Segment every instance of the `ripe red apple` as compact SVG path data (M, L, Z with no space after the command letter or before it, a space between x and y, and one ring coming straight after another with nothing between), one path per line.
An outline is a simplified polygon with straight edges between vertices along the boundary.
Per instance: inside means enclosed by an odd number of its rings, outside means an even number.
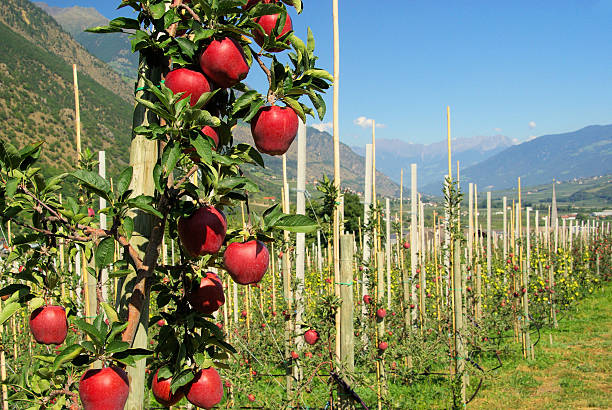
M249 401L253 402L257 399L256 398L254 394L250 394L247 396Z
M168 73L165 79L165 85L172 90L174 94L184 92L181 100L190 96L190 104L191 106L195 105L201 96L203 94L211 91L211 86L209 82L202 73L184 68L179 68Z
M314 345L319 339L319 335L317 331L312 329L307 330L304 335L304 340L310 345Z
M385 309L383 308L379 308L376 312L376 316L381 319L385 317L387 313Z
M372 301L371 297L367 294L363 296L363 302L366 304L370 304Z
M207 272L205 277L201 279L199 286L195 285L189 292L187 296L188 300L195 310L205 314L211 314L218 310L225 302L225 299L222 282L216 274L211 272Z
M383 341L378 344L378 349L382 351L385 351L388 347L388 343Z
M189 402L196 406L207 409L216 406L222 399L224 390L223 389L223 384L217 371L212 367L200 370L195 376L193 380L185 387L186 397Z
M47 306L40 307L32 312L29 321L30 329L34 338L38 343L48 345L53 344L58 345L63 343L67 335L67 328L68 328L65 309L61 306Z
M305 355L307 358L312 358L313 356L314 355L310 352L306 352Z
M359 266L359 271L362 272L365 270L365 267L362 265Z
M89 207L88 210L88 215L89 217L93 217L95 216L95 212L93 208Z
M415 307L414 303L413 305L412 303L410 306L411 309L414 309Z
M404 242L403 244L403 248L405 249L409 249L410 247L410 243L408 242Z
M251 130L254 142L258 150L262 153L270 155L281 155L287 152L297 134L299 118L293 109L289 107L271 106L265 106L260 108L258 112L251 122Z
M297 360L299 357L298 353L297 353L294 351L291 352L291 357L293 360Z
M126 372L120 368L113 366L100 369L90 369L86 371L80 379L79 388L79 395L83 404L84 410L123 410L127 400L129 391L129 382Z
M280 14L274 14L272 15L266 15L258 17L254 21L262 27L265 32L266 36L271 35L273 30L275 27L279 18L280 18ZM290 16L287 14L285 23L279 34L276 38L277 40L292 30L293 30L292 23ZM255 41L258 45L263 47L265 38L259 29L255 29L253 33ZM264 49L269 52L278 52L283 50L282 48L273 48Z
M180 401L184 397L184 393L182 389L177 390L173 395L171 389L172 378L164 379L158 379L158 370L155 374L153 379L152 386L152 390L153 394L158 402L164 406L169 407L174 405Z
M220 40L213 40L211 44L207 46L200 57L200 66L203 72L212 80L214 84L222 88L230 88L246 78L250 68L246 60L242 47L237 41L230 37L226 37Z
M187 253L194 257L217 253L224 241L227 229L227 223L225 215L213 206L205 206L198 209L188 218L180 218L178 224L178 231L181 242Z
M160 327L163 327L166 323L164 319L161 319L157 321L157 325Z
M242 243L235 242L228 245L224 253L224 264L229 274L235 282L244 285L260 282L268 268L269 260L269 253L265 245L261 242L256 240L246 242Z
M244 319L247 315L247 311L246 310L242 310L241 313L241 315Z

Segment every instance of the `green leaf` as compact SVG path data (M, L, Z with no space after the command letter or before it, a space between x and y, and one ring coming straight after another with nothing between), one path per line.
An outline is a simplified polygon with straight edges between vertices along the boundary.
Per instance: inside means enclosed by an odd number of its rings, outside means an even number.
M183 369L178 375L174 375L172 378L171 390L173 394L182 386L186 385L194 379L194 372L190 369Z
M166 11L166 2L163 1L156 4L151 4L149 5L149 9L151 12L152 17L155 19L159 19L163 17Z
M112 203L111 194L111 188L110 183L96 173L87 170L79 169L70 174L75 177L91 190L99 196L104 198L108 201Z
M191 141L192 144L201 160L205 164L212 164L212 145L211 141L207 138L203 137L202 135L198 135L195 139Z
M186 38L180 37L175 38L175 39L179 46L181 50L187 57L191 58L195 55L196 49L196 45L190 40Z
M244 189L250 192L258 192L259 190L258 186L246 177L229 177L231 178L226 178L220 181L217 187L223 189L227 189L231 190L239 187Z
M133 175L133 168L130 166L121 172L120 176L117 180L115 187L116 195L119 199L126 192L130 185Z
M291 98L285 96L282 100L286 103L288 104L288 106L294 110L298 116L302 121L302 122L306 123L306 118L302 107L298 102L298 101Z
M210 38L215 32L213 29L205 29L201 27L200 27L193 32L193 42L197 43L198 42L202 40Z
M110 21L109 24L110 27L119 28L123 29L136 30L140 28L140 25L138 21L134 19L123 17L119 17Z
M106 353L119 353L127 350L130 346L131 345L127 342L115 340L109 343L105 349Z
M130 348L113 354L113 358L120 360L124 360L129 358L134 361L138 361L139 360L144 359L154 354L154 352L150 350L141 348Z
M106 302L101 302L100 304L105 312L107 317L111 323L119 322L118 314L116 310L109 304Z
M122 226L125 231L126 237L129 241L131 237L134 229L134 219L128 216L124 218Z
M114 238L108 237L101 240L95 251L95 259L96 267L100 269L105 267L111 264L114 260L115 247Z
M102 34L103 33L111 33L122 32L122 29L118 27L112 27L110 25L106 26L99 26L88 28L84 30L85 32Z
M282 13L284 10L282 6L277 5L273 3L264 3L260 2L253 7L249 9L248 13L252 18L259 17L265 15L270 15Z
M309 26L308 30L307 39L307 50L310 56L311 55L312 55L314 51L315 47L315 41L314 36Z
M65 362L71 361L79 355L84 349L83 347L77 344L74 344L63 349L61 353L56 357L53 363L53 371L57 371Z
M303 75L304 76L310 76L315 78L319 78L327 80L331 82L335 81L334 80L333 76L325 70L321 69L310 69L306 71L305 71Z
M88 323L81 319L74 319L74 322L80 330L86 333L91 338L93 343L99 348L103 348L104 339L104 335L100 333L96 327Z
M319 228L318 224L307 216L303 215L286 215L282 217L274 224L274 228L288 231L298 233L307 233L315 231Z
M165 146L162 156L161 163L164 170L165 176L169 176L172 172L181 156L181 146L177 142L173 142Z
M35 298L31 300L29 304L29 308L32 310L35 310L39 308L45 304L45 300L42 298Z
M115 336L119 334L125 330L127 328L128 324L127 322L123 323L117 322L112 322L111 325L111 329L108 334L106 340L114 340Z
M141 195L137 197L127 200L127 204L132 207L140 209L145 212L156 216L159 218L163 218L162 214L152 206L153 198L145 195Z
M12 178L6 183L6 187L5 196L6 198L10 198L13 197L17 189L20 179L16 178Z
M17 302L12 302L7 304L6 304L0 312L0 325L4 324L12 315L14 315L17 310L21 308L21 304Z
M255 90L249 90L240 96L235 102L232 109L232 114L236 115L235 114L241 110L245 108L250 106L252 102L261 99L261 95Z
M326 112L326 105L324 100L322 96L319 94L313 91L309 93L309 97L313 105L317 112L318 116L321 121L324 117Z

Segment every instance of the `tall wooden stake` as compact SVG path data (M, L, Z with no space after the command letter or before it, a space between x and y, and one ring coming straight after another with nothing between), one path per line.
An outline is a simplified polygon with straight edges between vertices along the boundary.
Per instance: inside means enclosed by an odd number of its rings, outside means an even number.
M341 304L340 309L340 360L347 372L350 374L354 371L354 351L353 308L354 304L353 299L353 259L354 241L352 235L341 235L340 240L340 282L341 286L340 291ZM340 409L353 409L351 397L346 394L343 388L339 388L338 392L340 400Z

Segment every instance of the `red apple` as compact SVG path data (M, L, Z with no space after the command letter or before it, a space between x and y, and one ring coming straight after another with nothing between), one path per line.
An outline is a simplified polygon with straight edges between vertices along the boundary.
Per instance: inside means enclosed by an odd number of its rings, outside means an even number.
M213 206L205 206L198 209L188 218L180 218L178 224L178 231L181 242L187 253L194 257L217 253L224 241L227 229L227 223L225 215Z
M365 270L365 267L362 265L359 266L359 271L361 272Z
M304 340L310 345L314 345L319 339L319 335L317 331L312 329L307 330L304 335Z
M88 215L89 217L93 217L95 216L95 212L93 208L89 207L88 210Z
M222 282L216 274L211 272L207 272L205 277L201 279L199 286L194 286L187 295L188 300L195 310L205 314L211 314L218 310L225 302L225 299Z
M207 136L213 139L214 143L214 145L213 150L217 151L216 150L219 144L219 136L216 129L210 126L206 126L201 129L202 133Z
M385 317L387 313L385 309L383 308L379 308L376 312L376 316L381 319Z
M294 351L291 352L291 357L293 360L297 360L299 357L298 353L297 353Z
M404 242L403 244L403 248L405 249L409 249L410 247L410 243L408 242Z
M388 343L383 341L378 344L378 349L382 351L385 351L388 347Z
M242 243L235 242L228 245L224 253L224 264L229 274L235 282L244 285L260 282L268 268L269 260L269 253L265 245L261 242L256 240L246 242Z
M155 374L153 379L152 386L152 392L158 402L164 406L169 407L174 405L180 401L184 397L184 393L181 389L177 390L173 395L171 389L172 378L162 379L158 379L158 370Z
M299 120L297 115L294 110L289 107L269 106L265 106L260 108L258 112L251 122L251 130L254 142L258 150L262 153L270 155L282 155L289 149L297 133Z
M160 327L163 327L166 323L164 319L161 319L157 321L157 325Z
M120 368L112 366L99 369L90 369L86 371L80 379L79 388L79 395L82 402L84 410L123 410L129 394L129 382L126 372Z
M313 356L314 355L310 352L306 352L305 355L307 358L312 358Z
M271 35L273 30L275 27L279 18L280 18L280 14L274 14L272 15L266 15L258 17L254 21L262 27L265 32L266 36ZM279 34L276 38L277 40L292 30L293 30L292 23L290 16L287 14L285 23ZM255 29L253 33L255 41L258 45L263 47L265 38L259 29ZM270 48L265 51L272 52L278 52L284 50L281 48Z
M191 106L195 105L201 96L203 94L211 91L211 85L202 73L184 68L179 68L168 73L165 79L165 85L172 90L174 94L185 92L181 98L181 100L190 96L190 104Z
M206 409L214 407L222 400L223 394L223 384L217 371L212 367L200 370L195 376L193 380L185 387L186 396L187 400L194 405Z
M246 78L250 68L246 60L242 47L237 41L230 37L226 37L220 40L214 40L206 48L200 57L200 66L203 72L212 80L214 84L222 88L230 88Z
M249 401L253 402L257 399L256 398L254 394L250 394L247 396Z
M63 343L67 335L67 328L68 328L65 309L61 306L47 306L40 307L32 312L29 321L30 329L34 338L38 343L48 345L53 344L58 345Z
M366 304L370 304L372 301L371 297L367 294L363 296L363 302Z

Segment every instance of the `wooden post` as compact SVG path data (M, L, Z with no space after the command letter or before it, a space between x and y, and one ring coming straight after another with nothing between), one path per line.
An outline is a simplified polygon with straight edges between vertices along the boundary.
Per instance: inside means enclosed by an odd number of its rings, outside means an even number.
M418 238L417 231L417 164L411 164L411 213L410 236L410 253L411 257L410 262L410 285L411 305L415 306L406 310L410 313L410 317L406 317L406 324L413 324L417 319L417 314L418 310L416 308L418 302L417 298L416 279L417 275L416 270Z
M508 245L507 223L507 197L503 195L502 203L503 201L503 252L504 264L507 257Z
M305 233L296 233L296 286L295 299L296 307L295 330L295 341L298 351L303 349L304 342L301 325L303 321L304 310L305 306L304 302L305 262ZM305 215L305 201L306 159L306 125L300 120L297 135L298 150L297 173L296 214ZM301 371L298 369L297 362L294 371L297 381L301 380Z
M466 404L466 385L465 360L466 356L463 341L463 301L461 283L462 283L461 262L461 253L460 238L454 238L453 261L453 277L454 285L453 289L455 334L454 332L455 358L455 375L461 379L461 408Z
M474 199L473 194L474 196L474 184L469 182L468 189L468 238L467 243L468 241L468 255L469 263L473 270L473 250L474 228L473 209L474 204L473 203Z
M282 260L283 282L284 297L287 304L287 312L293 312L293 301L291 283L291 265L289 251L285 250L281 259ZM287 172L286 153L282 155L283 172L283 183L282 202L283 212L288 214L290 209L289 200L289 188L287 180ZM291 319L285 321L285 357L289 357L293 343L293 324ZM290 401L292 400L293 392L293 366L289 365L286 369L286 389ZM288 231L283 231L284 243L287 244L290 240L290 236Z
M338 0L333 0L333 11L332 15L333 19L334 47L334 70L333 93L333 135L334 157L334 185L339 196L341 183L340 166L339 126L339 93L340 59L339 22L338 4ZM339 229L340 223L337 206L334 213L333 240L335 296L340 298L340 291L338 283L340 279L340 257L339 240L340 234ZM339 310L336 314L336 343L335 345L336 357L340 357L340 317ZM335 201L339 203L339 197Z
M491 204L491 193L489 190L487 193L487 274L490 279L491 273L492 251L492 239L491 220L492 216L491 211L492 213Z
M526 207L526 262L523 271L523 283L524 287L523 298L524 311L525 329L525 340L527 357L533 360L535 359L534 354L533 347L531 343L529 328L530 324L529 311L529 300L528 296L529 290L529 276L531 272L530 255L530 207Z
M385 218L386 226L386 247L385 251L386 265L387 304L387 309L391 309L391 238L390 234L391 230L390 213L390 202L389 198L386 198L386 214Z
M108 301L108 271L105 267L101 273L102 297L104 301ZM99 174L102 178L106 179L106 160L105 151L99 151ZM100 212L99 216L100 220L100 229L107 229L107 217L105 213ZM100 196L100 210L106 208L106 200Z
M344 368L350 375L354 370L354 340L353 317L353 257L354 241L352 235L341 235L340 240L340 296L341 300L340 313L340 360ZM341 387L338 392L340 400L340 409L353 409L352 399L345 394Z
M76 139L76 147L77 159L76 163L78 167L81 156L81 136L80 113L79 92L78 81L77 66L73 63L73 80L74 86L75 108L75 117Z
M130 164L133 168L133 176L130 187L133 198L142 194L153 195L155 190L153 178L153 170L158 158L158 145L156 141L148 139L143 135L133 134L130 149ZM136 362L135 367L128 367L127 371L130 382L130 393L125 408L127 410L143 410L145 399L145 378L146 358ZM145 55L141 54L139 62L139 73L137 85L137 97L146 100L152 99L151 93L145 90L145 78L156 84L161 80L162 67L150 64ZM130 213L134 220L134 232L131 239L132 246L136 249L142 249L147 242L151 232L152 224L152 216L138 210ZM148 343L147 331L149 318L149 292L143 296L143 305L132 348L148 348ZM136 281L136 272L122 278L118 285L120 290L117 295L117 303L119 307L121 317L127 317L127 311L133 287ZM134 127L148 125L155 121L154 115L141 104L136 104L134 111L133 120ZM150 287L144 287L149 291Z
M372 185L373 179L372 166L372 144L366 144L365 173L364 206L364 225L368 225L370 222L370 207L372 203L372 194L373 190ZM367 266L371 256L370 241L374 238L370 238L370 232L368 229L364 229L363 236L363 263ZM369 275L365 268L362 273L362 294L368 294L369 280L368 281ZM364 323L366 322L367 310L365 302L362 306L362 319Z

